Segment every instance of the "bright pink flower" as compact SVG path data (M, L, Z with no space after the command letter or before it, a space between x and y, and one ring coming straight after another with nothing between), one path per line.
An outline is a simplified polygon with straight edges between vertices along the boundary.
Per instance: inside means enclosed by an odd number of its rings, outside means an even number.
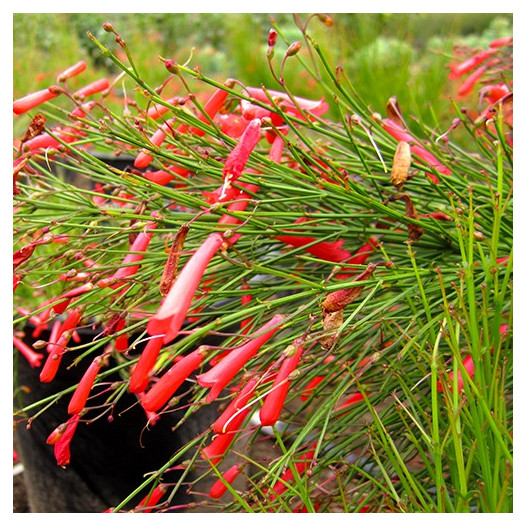
M84 408L91 390L94 382L101 367L103 359L101 356L97 356L92 362L82 377L68 405L68 413L72 415L80 413Z
M485 61L497 51L496 49L491 49L487 50L483 50L459 64L452 64L449 66L451 70L449 77L450 80L455 80L467 73L473 70L478 66Z
M40 353L37 353L34 351L21 340L13 335L13 344L27 360L32 367L40 367L42 359L44 358L44 355Z
M13 292L15 291L17 287L20 283L22 281L22 277L19 275L13 274Z
M328 103L322 99L315 101L298 97L294 97L294 100L303 111L319 116L328 111L329 107ZM286 111L300 118L302 117L301 113L292 100L286 93L272 90L267 90L267 92L278 106L284 107ZM245 90L249 96L261 102L269 104L270 100L265 92L262 88L248 87Z
M156 337L149 339L137 363L134 368L130 378L129 391L133 393L140 393L145 391L150 379L150 375L158 357L163 344L162 338L158 337Z
M81 73L86 70L86 65L85 61L80 61L65 70L57 76L57 82L61 82L66 80Z
M32 93L25 96L13 102L13 112L18 115L26 112L56 97L60 93L58 92L52 91L48 88Z
M272 385L270 392L266 396L262 407L259 413L260 422L264 426L272 426L277 422L287 395L290 384L289 376L296 368L304 349L300 344L299 346L291 346L289 352L293 351L292 355L285 358Z
M78 99L82 99L86 97L103 91L109 88L110 84L108 79L102 78L87 85L81 88L75 92L73 96Z
M469 377L472 378L474 377L475 370L473 358L468 354L462 361L462 365ZM461 367L459 367L457 376L458 388L459 393L463 390L464 386L464 382L462 374ZM453 372L448 374L450 382L448 382L448 386L450 390L453 385ZM440 381L437 381L437 387L438 391L442 392L444 391L444 387Z
M77 413L69 419L64 425L66 427L58 439L54 444L54 454L58 465L63 467L68 465L70 462L70 444L72 440L78 424L80 417Z
M141 501L134 510L135 512L150 513L152 509L140 509L143 508L150 508L156 505L167 490L167 486L160 484L154 490L141 500Z
M461 97L471 94L476 83L485 72L487 70L487 66L481 66L468 76L460 87L457 92L458 96Z
M222 474L222 478L218 479L212 486L209 492L209 495L211 498L218 499L226 492L227 488L225 484L225 480L230 486L243 469L243 465L235 464L224 473Z
M200 347L177 362L162 376L144 396L141 403L145 410L154 412L161 408L172 396L193 371L200 366L207 353L206 348Z
M221 415L213 424L213 429L216 434L223 434L233 430L231 425L234 420L238 420L237 416L241 415L245 416L250 410L249 402L252 397L259 382L259 377L252 377L241 390L238 395L234 398Z
M234 349L220 362L204 374L197 376L198 383L203 387L207 387L212 388L206 400L208 403L213 401L246 363L280 328L284 320L284 316L278 314L252 335L252 339L246 343Z
M151 336L164 335L163 343L167 344L177 335L184 321L196 290L209 262L224 242L224 238L219 233L211 233L186 264L169 291L157 313L150 320L146 329Z

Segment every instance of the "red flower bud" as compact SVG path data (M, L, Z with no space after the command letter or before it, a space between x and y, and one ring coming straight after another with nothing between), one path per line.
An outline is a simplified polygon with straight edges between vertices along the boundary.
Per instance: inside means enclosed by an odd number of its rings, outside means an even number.
M81 73L86 69L86 65L85 61L79 61L74 65L68 68L61 73L57 77L57 82L61 82L66 80Z
M26 112L56 97L60 93L54 93L47 88L36 92L32 93L25 96L13 102L13 112L18 115Z
M160 484L149 494L141 500L141 501L134 510L135 512L150 513L152 509L141 509L155 506L166 492L167 490L167 486Z
M259 377L253 377L248 381L240 392L231 402L218 419L213 423L213 429L216 434L223 434L232 430L232 423L240 415L246 416L246 415L250 410L250 406L248 404L259 382Z
M78 99L82 99L86 97L103 91L109 88L110 84L108 79L102 78L87 85L80 89L75 92L73 96Z
M134 368L130 378L129 391L133 393L139 393L144 392L149 382L151 372L155 364L158 356L163 344L162 337L154 337L150 339L142 352L138 362Z
M21 340L13 335L13 344L21 353L27 360L32 367L38 367L41 365L41 361L44 357L44 355L34 351Z
M235 464L225 472L222 476L222 478L217 480L212 486L209 492L209 495L211 498L218 499L226 492L227 488L225 482L231 485L243 469L243 465Z
M283 353L287 354L293 351L293 354L285 358L272 385L270 392L266 396L262 407L259 413L260 422L264 426L272 426L277 422L287 395L290 384L288 379L290 374L295 370L303 352L304 348L300 345L298 346L292 345Z

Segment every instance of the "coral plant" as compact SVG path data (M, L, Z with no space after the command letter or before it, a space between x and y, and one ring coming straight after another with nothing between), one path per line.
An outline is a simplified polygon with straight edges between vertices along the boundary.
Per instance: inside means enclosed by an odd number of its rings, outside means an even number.
M308 23L332 24L326 15L296 17L305 41L289 42L277 26L270 29L266 57L277 88L243 85L243 79L214 80L171 57L159 59L167 80L159 87L149 85L147 72L136 70L132 48L109 23L103 27L115 36L115 50L90 37L120 73L83 86L81 62L65 70L49 88L14 102L14 114L31 114L31 124L13 148L15 355L31 366L35 382L53 383L63 367L79 372L76 382L39 401L23 402L24 385L15 379L15 424L30 427L47 418L48 408L61 399L69 401L61 424L47 439L60 467L73 465L76 432L100 419L116 419L128 409L120 400L130 392L144 411L144 431L175 415L174 433L207 406L214 409L205 431L175 450L123 500L109 503L112 513L130 509L132 498L142 499L134 511L169 511L174 493L181 488L215 510L270 512L410 512L511 511L512 435L512 39L501 40L452 64L451 77L461 98L479 88L481 108L451 102L451 117L444 128L408 116L392 96L385 109L368 107L365 95L354 92L349 73L330 64L308 32ZM287 63L299 60L326 96L311 99L296 97L287 87ZM82 343L78 334L88 327L98 332L90 343ZM167 473L182 466L179 482L165 481ZM196 480L213 483L209 493L198 493ZM272 459L258 452L258 445L272 443ZM121 102L121 112L108 109L107 100ZM284 48L280 64L273 58L276 47ZM330 106L339 119L325 118ZM223 464L227 455L235 460L233 467Z

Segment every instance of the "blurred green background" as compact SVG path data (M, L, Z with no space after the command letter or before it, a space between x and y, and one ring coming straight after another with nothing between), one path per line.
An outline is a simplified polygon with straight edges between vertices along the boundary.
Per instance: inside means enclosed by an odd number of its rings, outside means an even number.
M269 72L266 59L267 37L271 18L275 20L285 38L290 42L301 39L301 33L295 24L291 14L258 14L184 13L166 14L31 13L14 15L14 98L55 83L57 73L81 59L88 61L88 69L82 76L82 84L119 71L101 53L87 36L88 30L109 47L115 49L114 35L104 32L102 24L109 21L127 43L142 75L151 86L158 86L168 76L159 59L160 55L184 64L191 55L190 65L219 80L234 77L249 85L265 84L268 88L277 88ZM332 66L341 65L364 101L374 110L383 113L388 97L396 95L404 111L418 113L424 118L439 119L447 105L451 87L447 85L447 64L451 59L454 44L484 48L494 38L512 35L512 14L332 14L328 13L334 23L329 28L315 18L309 21L308 33L321 45ZM297 60L289 60L285 69L285 81L297 95L313 98L325 95L321 86L309 78ZM276 47L275 62L278 66L287 46L280 38ZM304 46L299 55L308 61L308 52ZM300 19L304 22L308 15L301 14Z

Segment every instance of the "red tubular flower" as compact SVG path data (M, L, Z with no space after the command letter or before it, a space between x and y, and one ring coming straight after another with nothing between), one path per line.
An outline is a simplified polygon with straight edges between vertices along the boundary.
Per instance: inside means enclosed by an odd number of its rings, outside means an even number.
M72 111L70 115L73 117L80 118L84 118L93 108L96 104L96 102L94 101L89 101L76 108Z
M211 498L218 499L226 492L227 488L225 482L231 485L243 469L243 465L235 464L224 473L222 474L222 478L218 479L212 486L209 492L209 495Z
M487 70L487 66L481 66L468 76L464 82L460 87L457 92L458 96L461 97L471 94L476 83L485 72Z
M450 80L455 80L467 73L473 70L478 66L485 61L498 50L494 49L490 49L488 50L484 50L471 57L459 64L454 64L449 66L451 70L449 77Z
M44 358L44 355L40 353L37 353L34 351L21 340L13 335L13 344L27 360L32 367L40 367L42 359Z
M152 509L141 509L155 506L166 492L168 487L163 484L159 484L154 490L141 500L141 501L134 510L135 512L150 513Z
M490 48L497 48L505 46L509 46L513 45L513 37L502 37L492 41L489 45Z
M260 187L251 183L237 183L244 189L240 192L239 192L236 198L237 200L227 206L227 211L233 212L240 211L244 211L247 207L251 198L250 193L256 193ZM241 220L226 213L222 215L217 224L237 224L241 223ZM239 238L239 235L229 238L229 243L232 244Z
M249 123L249 122L240 115L232 113L227 114L221 114L216 117L215 122L219 127L222 132L232 138L238 138L242 135Z
M350 407L364 400L365 399L364 395L360 392L357 392L352 394L344 400L341 404L336 407L335 411L341 411Z
M287 395L290 384L289 376L296 368L303 352L304 348L300 345L292 345L285 352L287 355L291 353L283 362L274 381L270 391L266 396L262 407L259 413L260 422L264 426L272 426L277 422Z
M90 282L70 290L55 299L61 299L65 300L58 304L53 306L54 313L60 314L65 311L69 304L72 299L85 293L91 291L94 287L93 283Z
M230 186L230 184L240 177L248 161L250 155L259 141L260 137L261 120L254 118L248 125L238 143L230 153L227 158L223 169L223 173L226 187Z
M102 78L87 85L80 89L75 92L73 96L78 99L82 99L86 97L103 91L109 88L110 84L108 79Z
M69 419L65 424L61 424L64 426L64 430L59 437L54 443L54 453L58 466L65 467L70 463L70 444L72 440L80 419L80 415L76 414ZM48 439L48 441L52 438L53 432Z
M225 386L229 383L250 358L254 356L260 348L263 345L279 330L283 322L284 316L278 314L253 334L253 338L245 344L234 349L220 362L204 374L197 376L198 383L203 387L208 387L212 389L206 399L208 403L216 399Z
M59 92L49 91L51 89L48 88L29 94L13 102L13 112L18 115L26 112L58 96Z
M215 436L210 444L201 451L201 457L215 465L221 461L226 451L230 446L236 437L237 433L241 427L246 416L246 412L242 412L233 418L229 425L229 431Z
M313 393L314 393L315 389L326 377L325 375L319 375L315 377L308 383L300 397L301 400L304 401L308 400ZM324 359L324 364L327 364L335 360L335 356L331 355Z
M130 378L129 391L133 393L139 393L144 392L149 382L151 373L163 344L161 337L155 337L150 339L142 352L138 362L135 367Z
M200 366L207 353L206 347L200 347L175 363L143 397L141 403L145 410L154 412L161 408L172 396L193 371Z
M286 483L290 482L294 480L294 472L291 467L288 467L278 481L271 487L271 494L268 500L275 500L277 495L282 494L287 488ZM314 457L316 447L313 445L308 451L300 456L298 461L294 463L294 468L300 477L306 470L309 465L310 467L310 462Z
M221 88L218 88L211 96L208 100L203 107L204 112L209 118L213 120L216 115L219 111L228 96L228 92ZM199 136L204 136L205 132L194 127L190 127L189 131ZM198 119L204 123L209 124L209 119L203 114L198 115Z
M61 82L66 80L81 73L86 70L86 65L85 61L80 61L65 70L57 76L57 82Z
M39 376L41 383L48 383L53 380L58 370L64 352L71 336L71 332L67 331L62 333L56 344L56 351L50 352L47 357Z
M472 378L474 377L475 370L473 358L468 354L462 361L462 365L469 377ZM462 372L459 366L457 377L458 389L459 394L463 390L464 386L464 382ZM438 391L442 392L444 391L444 387L440 381L437 381L437 387ZM450 383L448 382L450 386L453 386L453 371L449 375Z
M219 233L211 233L186 264L171 288L158 311L150 320L147 327L148 334L152 336L164 335L163 343L167 344L177 335L184 321L196 290L208 264L216 252L224 242L224 238Z
M91 390L94 382L101 367L103 359L101 356L97 356L92 362L82 377L68 405L68 413L72 415L79 414L84 408Z
M243 419L250 410L250 406L247 405L252 397L259 382L259 377L251 377L236 397L231 402L223 412L219 418L213 423L213 429L216 434L223 434L232 431L232 422L237 421L243 416Z
M316 116L320 116L329 110L329 105L323 98L317 101L307 99L299 97L294 97L294 100L303 111L311 113ZM288 95L282 92L271 90L267 90L268 94L276 103L282 107L284 107L287 112L292 114L297 117L301 118L303 116L296 106L296 105ZM270 101L268 96L262 88L248 87L245 90L249 96L257 100L268 104Z
M31 256L35 250L36 244L31 243L22 247L18 250L13 253L13 270L14 270Z
M341 248L344 240L340 240L332 242L318 242L309 246L304 246L317 241L316 238L308 236L282 235L275 237L280 241L296 247L305 247L304 250L309 253L317 257L326 261L340 262L350 258L351 254L349 251Z
M100 280L96 286L103 287L109 286L114 289L120 286L123 280L135 274L141 266L139 265L128 265L131 263L139 262L143 260L147 248L154 234L149 230L154 230L157 226L157 222L150 222L145 226L143 231L139 233L130 248L129 252L124 258L119 269L115 273L113 276Z
M119 334L115 339L115 351L123 352L127 350L129 346L128 341L127 333ZM125 317L120 317L116 324L115 332L122 332L125 328Z
M164 186L174 180L175 176L172 174L163 170L159 170L155 171L147 171L143 173L144 177L151 182Z
M336 277L338 279L348 279L356 275L356 271L353 272L353 265L361 265L365 264L370 256L376 249L378 245L378 236L372 236L363 246L359 248L351 258L345 262L347 266L348 265L352 265L349 267L345 266L342 270L344 272L352 271L349 273L338 273Z
M150 142L155 146L159 147L163 143L165 139L167 134L171 128L174 121L174 119L170 119L160 127L150 138ZM137 156L134 162L134 166L139 169L146 168L150 164L153 159L153 155L151 154L149 150L142 150Z
M161 116L170 111L170 108L162 104L154 104L148 109L147 114L148 117L154 120L158 120ZM177 105L179 99L180 98L176 96L165 101L169 104L173 105Z

